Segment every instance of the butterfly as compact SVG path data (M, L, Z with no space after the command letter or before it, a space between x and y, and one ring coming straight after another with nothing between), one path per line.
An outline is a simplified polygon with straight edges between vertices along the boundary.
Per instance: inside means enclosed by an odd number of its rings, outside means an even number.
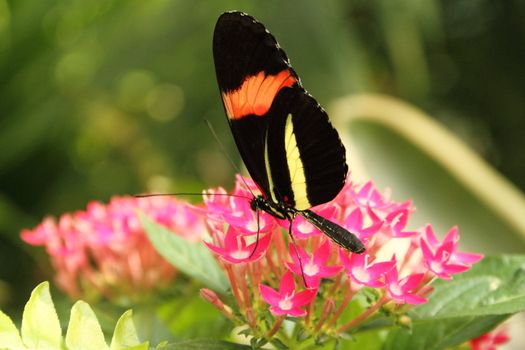
M327 114L314 98L306 92L296 72L291 66L287 56L274 37L263 25L248 14L233 11L224 13L218 19L213 36L213 54L218 84L228 122L241 156L250 175L262 194L255 196L250 203L252 210L262 210L275 217L289 222L289 233L292 238L292 223L297 214L301 216L346 250L357 253L363 253L366 247L353 233L308 209L333 200L344 186L348 171L344 147L337 132L330 122Z

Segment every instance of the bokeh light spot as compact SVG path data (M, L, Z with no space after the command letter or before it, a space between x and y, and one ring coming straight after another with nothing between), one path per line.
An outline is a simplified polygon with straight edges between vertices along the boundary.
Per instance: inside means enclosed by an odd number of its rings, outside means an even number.
M69 93L72 91L77 91L88 83L93 76L96 66L94 57L88 53L84 52L71 52L62 57L57 64L55 72L56 79L62 90Z
M138 112L143 112L146 108L146 102L148 93L152 90L155 84L155 78L151 72L144 70L134 70L127 73L119 82L117 97L121 107L129 111Z
M147 190L149 193L162 194L170 193L172 186L172 181L169 177L161 175L152 175L147 181Z
M161 84L156 86L148 93L146 101L148 114L154 119L163 122L169 121L175 118L181 111L184 105L184 92L179 86L172 84Z

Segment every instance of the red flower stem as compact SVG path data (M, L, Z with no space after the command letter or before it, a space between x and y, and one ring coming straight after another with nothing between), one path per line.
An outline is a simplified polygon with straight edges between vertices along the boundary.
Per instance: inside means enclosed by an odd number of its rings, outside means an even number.
M388 299L385 294L381 299L369 308L352 320L346 324L342 326L336 330L336 333L341 333L355 326L363 321L378 310L379 309L390 300Z
M246 312L246 318L248 322L248 323L253 330L257 329L257 325L256 320L254 316L253 311L250 307Z
M271 339L273 336L279 329L286 316L287 315L283 315L278 317L274 325L270 331L266 334L266 339Z
M205 288L201 288L200 293L201 297L206 301L210 303L226 317L232 321L235 322L235 317L230 307L224 304L217 295L214 291Z
M276 267L279 271L280 272L275 275L280 276L284 271L285 267L285 263L288 256L286 247L282 234L278 234L273 236L276 237L275 241L276 253L277 259L278 259Z
M333 310L334 306L333 300L329 297L324 304L323 307L321 316L315 328L315 333L319 332L319 331L326 320Z
M250 270L249 274L252 278L252 287L256 288L260 285L262 280L261 263L259 261L249 264L248 266Z
M272 253L269 250L266 254L266 260L269 267L269 269L265 269L263 270L265 273L265 279L269 281L273 280L272 279L270 273L270 271L276 276L278 277L280 275L275 263L273 259Z
M308 311L305 317L305 325L308 326L311 322L312 319L311 319L314 312L314 307L315 302L313 300L308 306Z
M349 285L350 287L350 283L345 284L348 286L348 290L341 304L338 308L337 310L328 323L329 327L333 326L344 310L348 304L352 299L354 295L354 293L350 290Z
M244 305L237 282L236 278L235 273L233 270L233 265L225 264L224 263L224 267L228 275L234 296L240 308L241 313L244 313L244 309L243 305Z
M343 272L342 272L335 276L333 285L329 292L329 295L334 295L339 288L340 285L342 280Z
M240 289L242 293L242 297L244 302L244 309L246 310L250 310L251 308L251 300L250 295L247 284L246 271L247 270L246 265L242 264L238 266L239 270L238 272Z

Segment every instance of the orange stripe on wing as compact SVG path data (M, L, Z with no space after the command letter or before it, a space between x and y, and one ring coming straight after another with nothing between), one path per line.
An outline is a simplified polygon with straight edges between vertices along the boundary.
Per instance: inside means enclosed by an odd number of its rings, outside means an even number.
M296 78L291 74L290 70L286 69L275 75L267 75L262 71L256 75L247 77L239 88L234 91L226 93L222 93L222 96L227 114L230 119L238 119L250 114L261 116L266 114L270 108L277 93L284 87L289 87L297 82Z

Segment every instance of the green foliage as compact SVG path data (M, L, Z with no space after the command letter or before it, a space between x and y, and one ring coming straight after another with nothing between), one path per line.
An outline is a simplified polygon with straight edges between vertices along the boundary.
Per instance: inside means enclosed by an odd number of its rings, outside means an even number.
M413 313L414 318L420 320L433 318L475 316L504 315L515 313L525 309L525 256L509 256L487 257L475 265L467 272L458 275L451 281L438 280L434 283L435 289L429 302L415 309Z
M507 253L522 253L525 249L525 201L525 196L511 183L499 174L461 140L424 112L400 100L377 94L349 95L337 101L330 109L349 152L349 157L352 161L352 178L359 181L373 180L379 188L390 187L396 200L412 199L418 211L412 216L410 226L416 228L431 223L436 231L442 234L457 224L461 233L461 246L471 251L494 254Z
M97 318L89 305L82 301L78 301L72 308L65 338L63 338L58 317L49 290L49 282L43 282L34 289L29 300L25 306L20 333L9 317L0 311L0 349L19 350L77 350L148 350L148 342L141 343L138 338L131 317L131 311L125 312L117 322L110 347L106 342Z
M49 284L45 282L35 288L24 310L21 328L21 334L24 344L29 348L37 348L39 347L52 349L56 349L60 348L62 341L61 330L59 320L53 304L49 290ZM74 327L71 332L75 332ZM74 316L70 319L74 320Z
M140 216L143 225L150 240L160 254L167 260L173 264L176 268L199 281L209 288L221 293L225 293L229 285L225 275L217 263L211 252L206 248L202 242L190 242L167 229L163 226L155 223L142 214Z
M189 340L185 341L181 341L159 346L154 349L159 350L248 350L253 348L250 346L232 343L230 342L215 340Z
M490 330L513 314L525 310L525 256L505 256L501 257L487 257L467 272L459 275L453 281L438 281L434 284L435 290L428 303L414 309L409 314L412 319L412 327L410 331L403 329L397 329L390 332L386 344L386 349L428 350L441 349L458 345L468 340L476 337Z
M221 338L231 330L231 325L227 319L215 309L212 305L201 298L199 294L195 291L193 295L189 295L184 297L174 298L170 302L164 303L159 309L157 313L159 318L169 330L172 335L176 338L186 339L203 338Z

